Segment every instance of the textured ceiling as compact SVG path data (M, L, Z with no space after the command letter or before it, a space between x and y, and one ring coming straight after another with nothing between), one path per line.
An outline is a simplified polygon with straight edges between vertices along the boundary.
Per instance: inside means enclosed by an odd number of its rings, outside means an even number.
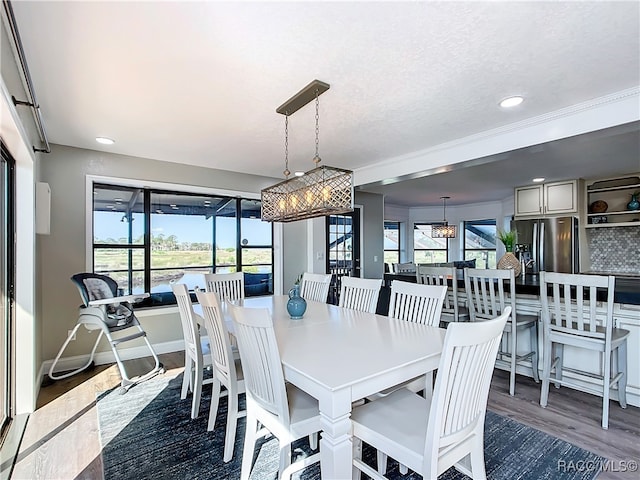
M320 154L326 164L355 169L500 127L640 85L640 4L636 2L108 2L30 2L12 2L50 142L54 143L281 178L283 167L284 118L274 110L315 77L332 85L320 98ZM314 151L314 110L310 104L290 117L290 169L310 170ZM500 110L499 100L512 94L525 95L525 103L511 111ZM95 136L113 137L117 143L106 148L95 143Z

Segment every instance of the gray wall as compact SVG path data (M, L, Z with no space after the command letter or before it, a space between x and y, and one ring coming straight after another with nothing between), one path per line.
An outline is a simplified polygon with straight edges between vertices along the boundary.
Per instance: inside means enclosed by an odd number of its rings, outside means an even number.
M384 199L383 195L361 192L355 192L355 203L363 207L363 215L361 229L362 252L361 253L361 266L362 270L361 274L363 278L382 278L384 271Z
M285 253L282 260L283 264L283 294L287 294L300 274L307 270L307 221L300 221L283 224L283 250Z
M75 325L77 318L77 308L80 303L79 294L69 279L71 275L86 270L86 221L85 203L86 175L95 175L208 187L247 192L258 192L264 187L273 183L274 179L219 170L181 165L173 163L54 145L51 153L41 163L41 181L49 183L51 190L51 235L39 236L37 275L41 288L36 301L41 305L42 360L53 359L69 331ZM177 315L171 318L164 316L140 318L153 343L172 341L182 337ZM91 340L85 336L70 344L65 356L88 354ZM108 347L104 341L98 351L109 351ZM301 255L296 249L294 256Z
M51 189L51 234L39 236L38 246L37 280L41 288L36 301L39 306L42 343L41 348L41 361L53 359L77 319L77 309L80 303L78 292L69 279L72 274L86 270L86 176L91 175L217 188L257 193L264 187L273 183L274 179L220 170L188 166L153 160L61 146L53 144L51 153L41 163L40 180L49 184ZM383 278L383 199L381 195L357 192L354 202L363 207L362 237L363 247L362 258L363 276L370 278ZM307 250L308 222L294 222L282 226L282 251L276 248L275 255L282 254L283 276L283 293L287 292L295 279L307 267ZM177 313L169 315L147 313L140 318L151 340L155 344L176 341L182 337ZM77 341L71 343L64 356L84 355L88 353L93 337L82 332ZM110 351L104 341L97 351Z

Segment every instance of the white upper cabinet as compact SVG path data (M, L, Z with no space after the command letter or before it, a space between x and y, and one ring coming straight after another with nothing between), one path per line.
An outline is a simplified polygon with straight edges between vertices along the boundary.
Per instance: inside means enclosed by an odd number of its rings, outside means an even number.
M556 182L515 188L515 216L528 216L551 215L573 213L578 213L578 189L576 180L570 180L570 181Z

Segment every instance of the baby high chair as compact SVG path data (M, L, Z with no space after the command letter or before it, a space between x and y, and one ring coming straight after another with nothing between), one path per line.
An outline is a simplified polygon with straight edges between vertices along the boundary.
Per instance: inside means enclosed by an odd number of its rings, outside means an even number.
M164 368L159 359L134 313L131 303L135 303L149 297L148 293L134 295L118 296L118 285L113 279L107 276L93 273L81 273L72 275L71 279L78 289L83 300L83 304L79 308L79 317L76 325L69 334L49 370L49 376L53 381L69 377L83 371L93 364L95 351L103 334L107 337L118 366L122 380L120 389L120 393L125 393L130 387L159 373L164 373ZM55 367L70 341L75 337L76 333L81 325L90 330L100 330L87 363L83 366L70 372L58 375L54 374ZM117 350L118 345L141 337L146 344L155 362L153 369L146 374L131 379L127 374L123 363ZM128 335L112 335L117 332L123 332L134 327L137 331Z

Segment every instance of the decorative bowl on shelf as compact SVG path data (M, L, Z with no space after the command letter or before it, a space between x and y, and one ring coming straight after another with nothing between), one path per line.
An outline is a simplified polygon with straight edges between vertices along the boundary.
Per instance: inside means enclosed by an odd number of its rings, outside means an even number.
M589 209L589 213L605 213L608 208L608 203L602 200L597 200L590 204Z

